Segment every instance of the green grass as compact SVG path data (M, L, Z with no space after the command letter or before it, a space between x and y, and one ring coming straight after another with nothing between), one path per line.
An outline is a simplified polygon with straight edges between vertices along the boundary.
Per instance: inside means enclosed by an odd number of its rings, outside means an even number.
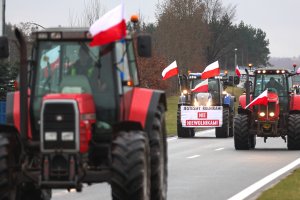
M176 135L177 133L177 112L178 98L180 97L176 96L172 96L167 98L167 107L168 109L166 115L166 124L168 136Z
M300 198L300 169L297 169L290 175L271 188L263 192L258 198L258 200L299 200Z

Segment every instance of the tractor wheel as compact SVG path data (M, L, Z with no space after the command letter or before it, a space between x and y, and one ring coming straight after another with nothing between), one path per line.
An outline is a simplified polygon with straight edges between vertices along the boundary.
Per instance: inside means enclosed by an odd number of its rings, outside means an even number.
M229 124L230 122L229 129L229 137L233 137L234 127L234 110L233 110L229 112Z
M298 114L290 114L288 120L288 131L287 136L288 134L287 146L289 150L300 150L300 115Z
M148 138L145 132L139 131L128 131L130 132L120 131L116 136L112 143L112 175L111 182L112 192L112 196L114 200L150 200L150 177L151 173L150 164L150 151Z
M177 114L177 134L179 138L185 138L194 137L195 134L194 129L195 128L188 128L182 127L181 118L181 112L180 107L178 107Z
M50 200L52 195L50 190L43 189L43 190L37 187L34 183L31 183L27 182L29 183L24 183L19 186L17 192L17 196L16 200Z
M251 149L255 149L256 143L256 135L250 135L249 137L250 147Z
M155 113L155 116L152 127L152 131L149 134L150 149L151 155L151 200L165 200L167 195L167 145L166 138L165 115L165 109L163 105L159 105Z
M227 138L229 135L229 125L230 127L229 122L230 122L229 117L229 109L227 108L223 108L223 125L221 127L217 127L215 128L215 132L216 138Z
M0 185L1 189L0 194L0 199L6 200L15 199L16 199L17 190L17 186L15 184L14 178L13 174L15 174L16 162L16 154L19 153L18 148L16 148L16 141L11 135L13 134L1 133L0 134Z
M237 114L235 118L234 119L234 139L235 149L238 150L249 150L251 147L250 141L248 117L247 115ZM253 144L252 145L253 147Z

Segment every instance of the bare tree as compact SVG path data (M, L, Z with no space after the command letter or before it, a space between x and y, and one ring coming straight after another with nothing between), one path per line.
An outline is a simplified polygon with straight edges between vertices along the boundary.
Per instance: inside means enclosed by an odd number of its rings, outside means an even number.
M104 7L103 6L100 1L101 0L85 0L83 9L82 14L78 16L78 14L74 13L71 11L69 11L69 23L71 27L76 26L86 27L89 26L95 22L105 11Z

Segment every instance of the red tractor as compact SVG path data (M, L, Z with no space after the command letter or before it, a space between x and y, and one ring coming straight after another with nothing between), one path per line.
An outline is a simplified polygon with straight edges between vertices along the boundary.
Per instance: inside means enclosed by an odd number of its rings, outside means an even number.
M89 184L104 182L110 182L112 190L112 196L114 200L157 200L166 199L167 185L167 150L165 121L166 97L163 91L139 88L138 70L136 61L135 46L140 57L149 57L151 53L151 38L147 35L128 34L124 40L114 42L103 46L93 47L88 46L92 38L86 28L54 28L32 33L32 54L30 60L27 60L26 46L24 38L20 32L16 29L16 36L20 45L21 64L20 71L20 91L8 93L7 98L7 125L0 125L0 199L27 200L45 200L51 198L51 189L56 188L81 191L84 183ZM8 57L8 41L3 36L0 40L0 57Z
M287 146L289 150L300 150L300 95L297 95L293 90L291 76L297 75L285 69L266 68L268 69L258 69L253 72L254 81L253 86L253 91L250 91L250 87L249 74L247 70L246 90L246 94L241 95L239 99L239 104L238 113L235 117L234 122L234 142L236 150L247 150L255 148L256 142L256 137L263 137L266 143L267 137L282 137L286 142L286 135L287 137ZM267 105L262 104L246 107L249 103L263 93L266 90L267 101Z

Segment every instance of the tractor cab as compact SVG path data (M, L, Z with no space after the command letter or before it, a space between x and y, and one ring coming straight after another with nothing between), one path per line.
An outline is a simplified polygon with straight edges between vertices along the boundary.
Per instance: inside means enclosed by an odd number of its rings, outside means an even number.
M265 69L267 70L261 69L263 70L255 70L254 73L254 84L253 99L260 95L261 93L267 89L271 93L273 93L277 95L279 100L280 110L281 112L285 111L286 112L288 111L289 99L290 92L292 88L290 88L292 85L288 70L275 70Z

